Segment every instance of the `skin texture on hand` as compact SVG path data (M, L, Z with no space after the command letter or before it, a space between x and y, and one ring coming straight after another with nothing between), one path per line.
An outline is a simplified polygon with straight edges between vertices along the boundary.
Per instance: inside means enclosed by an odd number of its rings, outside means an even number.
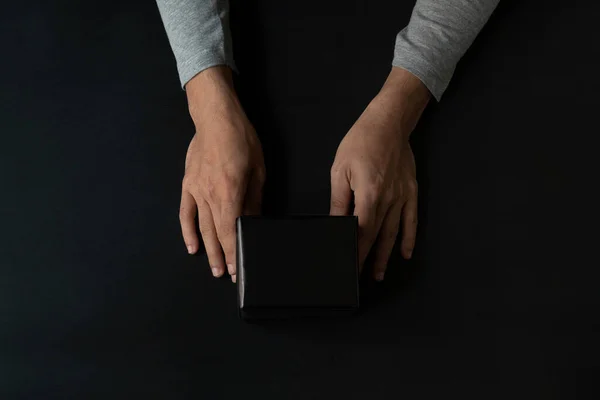
M415 242L417 223L417 187L414 157L409 142L409 137L429 100L430 93L420 80L410 73L400 68L394 67L378 95L374 98L339 145L331 171L331 203L330 214L335 215L357 215L359 224L359 255L361 270L370 251L373 259L373 275L376 280L383 280L388 260L400 229L402 233L401 253L406 260L411 257ZM349 209L354 199L354 210Z
M197 130L187 151L180 209L180 220L184 241L190 254L197 253L200 244L196 228L196 215L198 219L199 228L213 275L220 278L227 270L235 283L236 277L236 218L243 214L259 214L265 175L263 155L260 143L254 129L244 113L233 88L230 69L226 67L214 67L203 71L188 82L186 88L190 113Z

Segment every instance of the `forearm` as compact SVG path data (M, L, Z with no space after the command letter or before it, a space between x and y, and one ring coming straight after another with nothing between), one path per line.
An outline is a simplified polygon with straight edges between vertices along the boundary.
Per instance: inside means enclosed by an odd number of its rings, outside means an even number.
M189 80L200 72L210 67L218 65L226 65L233 69L235 68L231 47L231 39L229 30L228 11L228 0L157 0L158 7L174 54L177 62L177 66L181 83L184 87Z
M392 64L410 72L421 80L438 101L441 97L451 79L458 62L470 46L477 35L483 27L500 0L417 0L408 26L397 35L394 57Z

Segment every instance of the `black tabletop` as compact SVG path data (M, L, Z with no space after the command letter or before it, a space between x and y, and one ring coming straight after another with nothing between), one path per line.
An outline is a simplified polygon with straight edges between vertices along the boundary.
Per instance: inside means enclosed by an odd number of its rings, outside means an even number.
M237 319L235 286L228 280L212 278L204 256L187 256L177 219L185 150L194 132L169 45L154 1L110 1L96 2L7 2L0 15L0 399L103 398L229 399L252 396L267 399L431 399L452 395L472 399L553 399L598 398L598 340L600 332L597 242L598 107L600 48L597 43L600 8L595 1L503 1L460 65L441 103L430 105L413 135L420 187L418 243L413 260L405 263L395 251L384 283L362 282L361 313L353 318L246 324ZM232 1L232 23L239 95L262 141L267 169L264 210L269 215L327 214L329 202L329 168L340 140L378 90L389 71L396 33L407 23L414 1Z

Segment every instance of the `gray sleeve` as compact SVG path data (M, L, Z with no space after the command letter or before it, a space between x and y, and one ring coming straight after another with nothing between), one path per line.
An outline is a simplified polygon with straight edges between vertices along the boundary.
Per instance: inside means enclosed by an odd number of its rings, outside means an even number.
M231 47L231 41L228 16L229 5L227 0L157 0L158 7L175 57L182 87L194 76L205 69L218 65L227 65L235 69Z
M396 40L393 65L407 70L419 78L426 86L438 101L449 84L457 64L486 22L499 2L499 0L417 0L408 26L399 33Z

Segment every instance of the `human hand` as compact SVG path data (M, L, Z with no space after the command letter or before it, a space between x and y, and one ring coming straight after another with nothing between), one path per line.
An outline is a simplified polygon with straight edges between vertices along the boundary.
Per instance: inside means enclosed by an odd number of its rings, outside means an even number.
M243 214L259 214L265 170L261 145L252 125L247 118L236 96L231 79L231 71L226 67L213 67L200 73L187 83L186 88L190 113L196 128L196 133L191 142L187 152L180 210L180 221L184 240L191 255L199 250L199 241L194 218L198 216L199 227L213 275L218 278L223 275L226 267L234 283L236 279L236 218Z
M369 105L339 145L331 171L331 215L347 215L351 213L358 217L359 229L359 258L361 270L370 250L373 256L373 275L376 280L383 280L389 258L402 222L402 234L401 253L406 260L411 257L415 241L417 222L417 187L414 157L408 139L429 99L429 91L417 77L402 69L394 67L380 92ZM354 210L349 209L354 197Z

